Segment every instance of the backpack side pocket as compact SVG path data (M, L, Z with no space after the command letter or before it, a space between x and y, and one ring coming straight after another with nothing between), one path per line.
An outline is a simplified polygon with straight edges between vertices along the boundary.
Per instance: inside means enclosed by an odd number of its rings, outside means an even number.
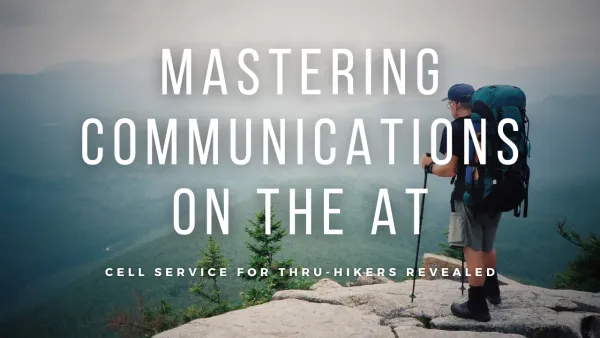
M459 212L452 212L450 216L449 228L448 237L448 245L453 246L464 247L466 243L465 244L466 238L465 230L466 222L465 215Z

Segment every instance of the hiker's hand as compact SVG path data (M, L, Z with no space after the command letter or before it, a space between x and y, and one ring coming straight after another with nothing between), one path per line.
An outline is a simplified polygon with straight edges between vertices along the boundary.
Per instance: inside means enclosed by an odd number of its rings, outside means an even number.
M421 162L421 166L423 169L428 165L433 162L433 160L429 155L428 157L426 153L425 155L423 155Z

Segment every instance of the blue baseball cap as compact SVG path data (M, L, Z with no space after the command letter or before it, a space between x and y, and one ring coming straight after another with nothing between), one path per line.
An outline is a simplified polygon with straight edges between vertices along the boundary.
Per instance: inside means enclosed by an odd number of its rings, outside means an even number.
M443 98L442 101L446 101L448 100L458 102L470 102L472 96L475 90L472 86L468 84L460 83L461 84L456 84L450 87L448 91L447 97Z

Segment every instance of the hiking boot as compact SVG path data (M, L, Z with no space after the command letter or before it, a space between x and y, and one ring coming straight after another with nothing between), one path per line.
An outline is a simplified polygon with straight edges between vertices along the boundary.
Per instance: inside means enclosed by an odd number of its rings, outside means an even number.
M468 301L461 304L453 303L451 306L451 312L457 317L465 319L473 319L480 322L487 322L491 320L491 318L487 304L486 299L485 291L482 286L475 287L471 286L468 291Z
M487 300L493 305L497 305L501 304L500 290L497 275L495 272L492 276L486 276L485 282L483 287L484 287Z
M497 305L496 306L501 304L501 297L499 296L487 296L487 300L493 305Z

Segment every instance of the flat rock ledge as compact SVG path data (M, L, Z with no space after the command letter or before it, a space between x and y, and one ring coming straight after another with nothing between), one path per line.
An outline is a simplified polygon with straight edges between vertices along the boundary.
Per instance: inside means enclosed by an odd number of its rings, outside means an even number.
M457 281L461 281L461 276L453 276L453 271L460 271L460 274L463 274L463 268L461 260L456 259L440 255L429 253L424 253L422 269L423 268L424 275L422 278L427 280L440 279L448 279ZM521 284L504 276L498 275L499 285L515 284ZM442 272L444 268L448 270L449 276L444 276ZM464 268L468 268L466 262L464 264ZM467 279L465 276L465 283L467 283Z
M156 338L229 337L329 337L390 337L463 337L467 338L486 337L506 338L511 337L576 337L581 338L600 337L600 294L581 292L569 290L554 290L514 283L509 283L501 286L503 302L500 306L489 305L492 318L491 322L483 323L454 317L449 310L452 302L466 300L467 295L461 295L459 282L445 279L427 280L418 278L415 291L416 297L411 304L412 280L397 283L381 279L378 284L344 287L329 279L324 279L313 285L312 290L288 290L277 292L271 302L209 318L196 320L171 330L158 334Z

